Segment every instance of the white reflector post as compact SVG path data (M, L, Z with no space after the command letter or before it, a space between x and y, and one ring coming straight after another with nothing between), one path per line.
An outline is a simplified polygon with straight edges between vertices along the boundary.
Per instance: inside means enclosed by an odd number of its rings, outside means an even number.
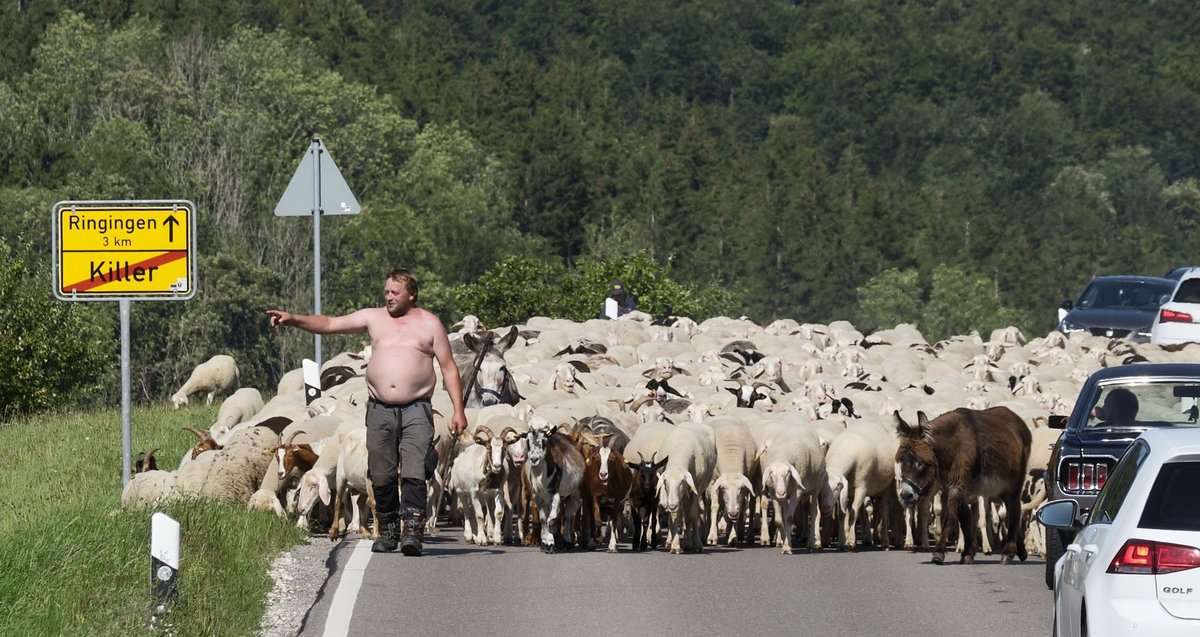
M180 527L178 522L164 513L159 512L152 515L151 520L151 578L155 599L155 614L168 610L167 603L173 603L177 597L176 577L179 569L180 553Z
M309 359L303 359L302 364L303 376L305 387L306 405L311 403L321 396L320 367L316 361Z

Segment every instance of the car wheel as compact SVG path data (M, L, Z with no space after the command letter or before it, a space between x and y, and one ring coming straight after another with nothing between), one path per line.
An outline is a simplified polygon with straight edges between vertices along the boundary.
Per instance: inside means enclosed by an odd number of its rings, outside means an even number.
M1045 529L1046 534L1045 577L1045 582L1048 589L1054 590L1055 565L1064 552L1064 546L1061 534L1057 529Z

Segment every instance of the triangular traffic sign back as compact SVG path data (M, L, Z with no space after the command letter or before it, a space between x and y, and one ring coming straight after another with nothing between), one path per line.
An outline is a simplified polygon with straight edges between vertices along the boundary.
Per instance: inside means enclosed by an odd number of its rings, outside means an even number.
M318 138L312 141L274 211L275 216L311 216L314 206L325 215L338 215L359 214L360 205L334 162L329 152Z

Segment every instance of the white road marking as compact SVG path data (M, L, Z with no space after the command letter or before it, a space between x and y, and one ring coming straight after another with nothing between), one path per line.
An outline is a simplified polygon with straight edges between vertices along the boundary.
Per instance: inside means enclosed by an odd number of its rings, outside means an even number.
M365 570L371 558L371 542L367 540L359 540L343 571L328 613L323 634L326 637L348 637L351 618L364 575Z

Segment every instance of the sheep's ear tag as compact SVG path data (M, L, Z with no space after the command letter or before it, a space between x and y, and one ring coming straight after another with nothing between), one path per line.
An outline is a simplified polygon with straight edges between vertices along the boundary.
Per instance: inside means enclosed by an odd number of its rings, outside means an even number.
M317 362L309 359L303 359L302 363L303 375L305 387L306 405L311 403L321 396L320 381L320 367Z

